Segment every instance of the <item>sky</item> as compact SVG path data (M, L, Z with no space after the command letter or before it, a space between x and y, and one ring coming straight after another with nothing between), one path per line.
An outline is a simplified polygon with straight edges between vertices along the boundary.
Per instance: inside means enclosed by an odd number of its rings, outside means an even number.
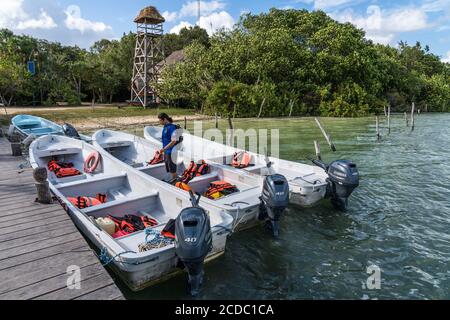
M419 40L423 45L429 45L431 52L441 57L442 61L450 62L450 0L312 0L223 0L201 1L201 16L198 20L197 1L185 0L124 0L0 0L0 28L9 28L17 34L25 34L69 45L77 45L87 49L96 41L103 38L118 39L125 33L135 30L134 19L140 10L149 5L156 6L166 20L164 27L165 32L178 33L181 28L198 24L212 34L219 28L231 28L238 21L241 14L249 12L256 14L267 11L271 8L292 9L322 10L335 20L352 23L366 32L366 37L374 42L396 46L400 40L413 44Z

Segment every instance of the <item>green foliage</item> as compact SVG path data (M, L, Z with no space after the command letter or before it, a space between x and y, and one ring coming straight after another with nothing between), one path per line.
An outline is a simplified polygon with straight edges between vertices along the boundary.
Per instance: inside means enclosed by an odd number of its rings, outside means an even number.
M384 106L390 104L395 112L409 109L412 102L424 111L425 103L429 111L448 111L450 98L450 64L441 62L439 58L418 42L412 46L400 41L398 48L373 43L365 38L364 31L348 23L343 24L335 21L321 11L271 9L268 13L243 15L235 28L230 31L220 31L210 38L205 30L198 27L181 29L180 34L163 35L164 57L181 48L186 52L184 61L164 68L160 80L156 85L159 96L169 104L201 110L207 114L238 117L302 115L322 115L339 117L360 116L382 112ZM17 36L4 28L0 33L0 98L5 103L28 104L33 94L43 104L53 104L60 101L78 105L82 100L103 102L122 101L129 98L135 42L135 33L124 34L120 40L101 40L95 43L89 51L23 36ZM33 77L26 73L26 62L30 59L37 61L37 74Z
M89 51L75 47L71 47L26 36L18 36L6 29L0 29L0 99L6 104L18 104L29 105L34 94L38 104L47 105L53 105L57 102L66 102L71 105L79 105L82 100L95 101L104 103L129 99L136 37L134 33L124 34L120 40L111 40L103 39L93 44ZM209 38L205 30L198 27L181 30L180 35L170 34L164 36L165 54L167 55L196 41L208 46ZM26 63L30 60L35 60L37 68L37 73L31 77L26 70Z
M205 113L251 117L256 116L287 116L292 111L292 115L360 116L381 112L384 106L390 103L394 111L403 109L413 101L419 106L427 101L434 111L443 110L442 105L448 105L445 80L448 84L449 65L441 62L438 57L430 53L428 47L423 48L418 42L414 47L402 42L398 49L387 46L377 45L366 39L363 31L348 23L344 24L336 22L321 11L309 12L305 10L285 10L271 9L269 13L243 15L235 30L216 33L209 41L209 45L193 44L187 47L185 61L164 72L160 90L161 96L173 104L182 101L184 105L202 106Z

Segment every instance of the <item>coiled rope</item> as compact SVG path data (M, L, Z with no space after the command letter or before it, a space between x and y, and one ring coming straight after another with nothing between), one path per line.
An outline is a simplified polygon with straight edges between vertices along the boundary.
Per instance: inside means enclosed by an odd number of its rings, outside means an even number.
M116 258L124 254L128 253L132 253L136 254L136 252L132 251L126 251L119 253L114 256L110 257L110 256L106 247L103 247L101 250L99 255L98 256L99 260L101 261L103 266L106 266L110 264L111 262L115 261ZM127 262L122 262L125 263Z

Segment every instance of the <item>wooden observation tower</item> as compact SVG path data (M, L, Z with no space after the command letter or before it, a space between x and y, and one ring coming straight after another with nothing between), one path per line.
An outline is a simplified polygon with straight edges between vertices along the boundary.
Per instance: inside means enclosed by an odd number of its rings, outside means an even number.
M137 25L137 30L131 90L131 104L142 105L144 108L157 102L157 98L154 86L158 79L160 71L157 63L164 59L162 42L163 32L163 24L165 20L154 6L150 6L141 10L139 14L134 21Z

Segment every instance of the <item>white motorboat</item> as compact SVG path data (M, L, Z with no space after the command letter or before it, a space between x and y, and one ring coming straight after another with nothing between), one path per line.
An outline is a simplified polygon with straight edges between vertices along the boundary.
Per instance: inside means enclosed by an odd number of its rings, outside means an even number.
M101 149L83 141L57 135L47 135L34 140L30 147L30 161L33 168L47 168L48 180L51 190L65 208L82 233L90 239L118 274L132 290L139 290L180 270L180 261L187 267L191 288L195 288L199 281L203 261L213 260L224 252L227 236L231 231L233 219L225 212L205 202L201 202L202 209L192 204L188 193L176 193L143 173L130 167ZM128 222L133 218L152 223L138 230L121 229L117 236L118 225L103 225L107 221L111 222L112 218ZM161 231L171 223L175 220L175 240L162 235ZM61 170L54 167L69 168L70 174L63 176ZM190 256L192 248L196 249L197 256ZM89 165L98 163L96 168ZM90 158L94 161L85 161Z
M194 177L187 183L189 188L196 193L204 194L211 184L216 181L225 182L237 187L237 191L219 198L211 199L203 196L200 201L201 205L213 206L231 215L234 219L233 230L240 230L254 226L267 218L271 220L275 235L278 236L278 221L282 212L287 205L289 195L287 182L277 175L264 179L256 175L246 175L241 172L205 159L205 161L209 166L209 173ZM164 163L150 164L150 160L161 147L159 142L153 142L127 133L108 130L99 130L93 134L92 139L94 145L102 148L123 162L155 179L155 183L162 183L167 187L171 188L172 192L178 195L187 192L162 180L169 181ZM172 152L177 163L177 172L180 176L190 164L192 159L188 157L180 150ZM264 188L268 189L271 183L276 183L270 191L263 192ZM262 208L262 200L268 209L268 216L264 215L266 208ZM286 200L276 203L272 202L274 198ZM271 215L275 210L279 214L275 217ZM270 205L266 205L270 200ZM276 191L280 194L275 195Z
M196 136L184 131L182 144L177 148L194 159L206 159L226 166L237 172L261 176L268 175L267 164L270 163L270 173L277 173L284 176L288 181L290 189L290 203L305 207L314 205L326 196L330 197L334 206L344 210L347 206L349 196L359 183L359 175L355 164L346 160L337 160L329 165L317 160L312 161L317 165L310 165L267 156L247 151ZM144 128L144 138L161 147L162 127L148 126ZM250 155L250 166L243 168L235 168L230 165L236 152L245 152Z

